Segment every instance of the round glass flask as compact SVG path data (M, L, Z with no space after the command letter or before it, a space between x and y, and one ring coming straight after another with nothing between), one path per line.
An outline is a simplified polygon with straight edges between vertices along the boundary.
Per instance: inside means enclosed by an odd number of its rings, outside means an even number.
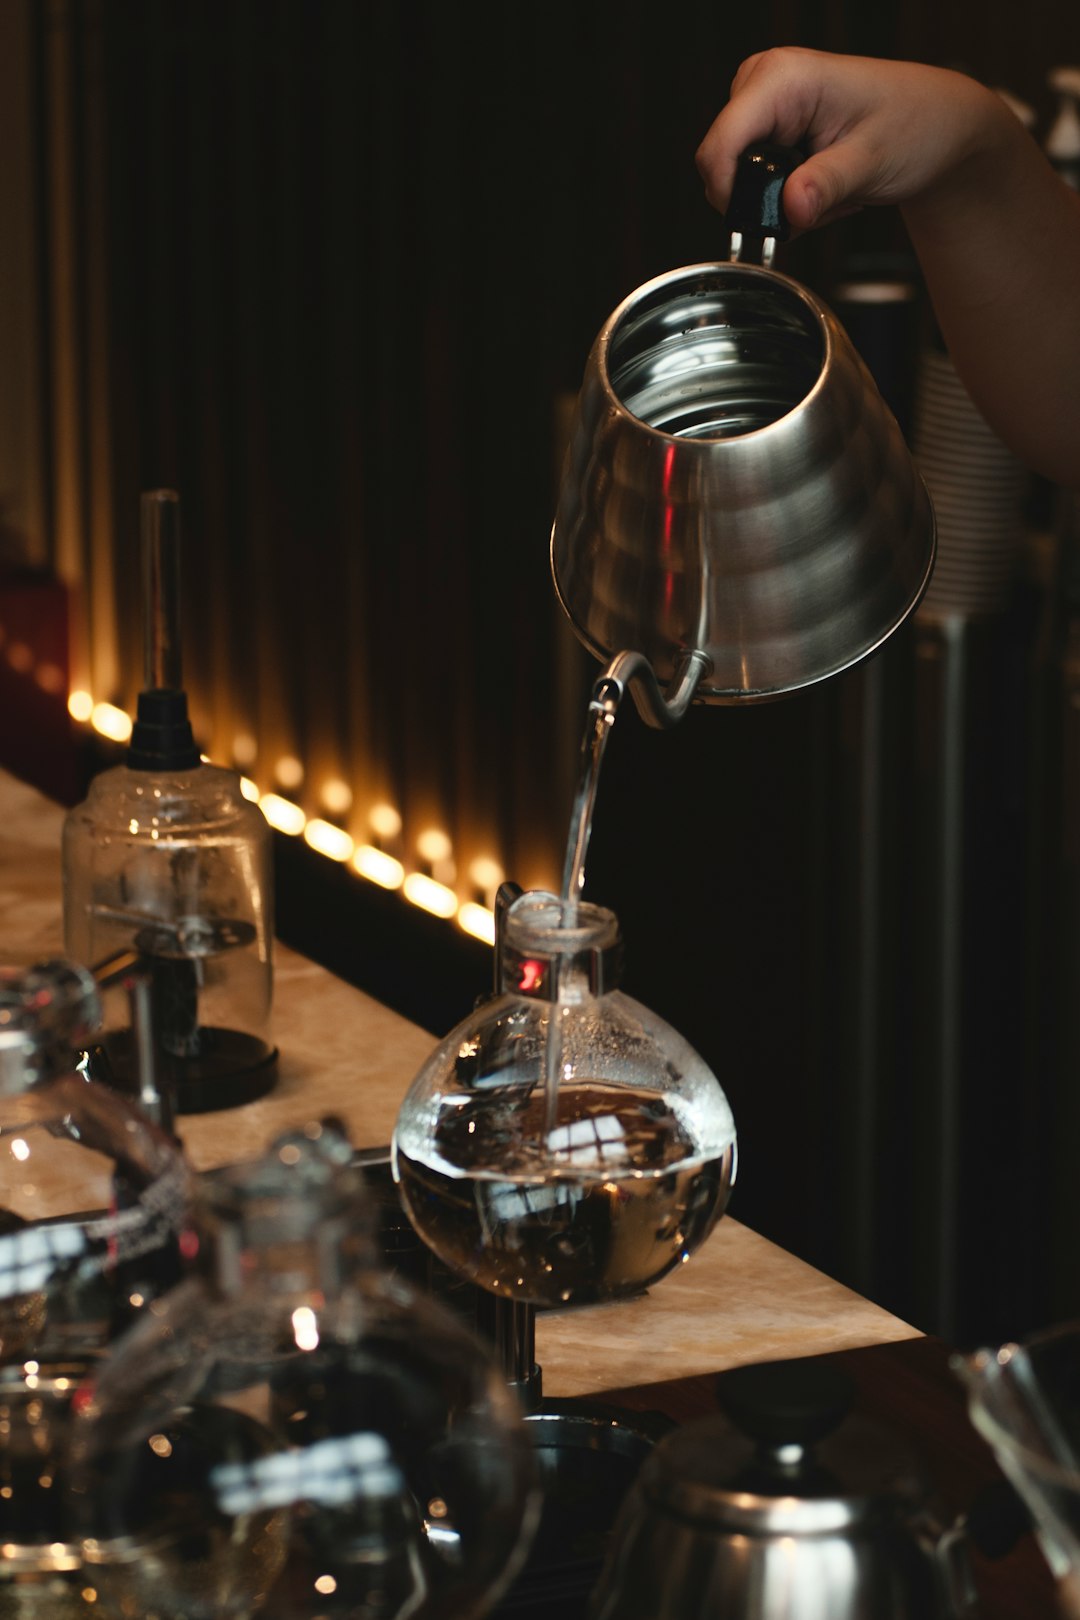
M617 919L606 909L534 891L523 894L506 912L501 947L500 992L449 1033L417 1074L398 1115L393 1142L394 1169L408 1214L426 1243L454 1270L496 1294L540 1305L607 1301L633 1294L661 1279L704 1241L725 1209L736 1171L736 1135L730 1106L717 1079L690 1045L662 1019L617 989L622 947Z

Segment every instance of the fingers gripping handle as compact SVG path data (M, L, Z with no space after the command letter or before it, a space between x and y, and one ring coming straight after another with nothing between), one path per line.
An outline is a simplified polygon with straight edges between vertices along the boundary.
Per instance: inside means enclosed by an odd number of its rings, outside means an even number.
M748 147L740 156L725 221L730 234L730 260L739 262L750 242L758 247L761 264L772 264L777 242L788 239L789 227L782 205L782 194L787 178L805 159L797 148L771 144Z

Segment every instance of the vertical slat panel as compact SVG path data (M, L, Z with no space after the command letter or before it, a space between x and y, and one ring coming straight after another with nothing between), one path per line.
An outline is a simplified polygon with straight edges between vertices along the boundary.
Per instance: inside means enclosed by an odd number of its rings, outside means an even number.
M272 610L270 576L277 470L270 441L271 402L264 372L264 314L271 272L264 226L267 193L273 191L266 156L272 94L267 79L266 32L252 5L245 3L228 7L226 34L231 97L220 156L225 192L222 244L225 270L224 303L229 315L229 430L225 440L231 450L225 510L228 528L215 536L234 560L231 639L238 703L233 699L232 735L254 741L259 753L238 761L269 787L274 759L290 747L278 705L283 667ZM231 744L225 757L236 755Z
M5 221L4 253L0 256L0 353L6 357L0 388L0 519L7 542L18 537L18 560L35 567L50 563L49 499L41 343L45 328L42 304L44 274L41 247L40 149L38 140L41 94L38 71L39 23L33 0L13 0L0 9L0 147L6 158L0 169L0 215Z
M186 428L175 473L184 514L185 676L199 738L215 758L231 758L234 732L248 728L237 712L243 702L246 666L237 651L250 615L249 577L239 551L234 487L242 461L242 413L235 387L238 312L247 293L238 294L231 273L232 230L228 164L221 161L233 132L234 60L217 49L202 62L180 11L172 16L181 73L173 109L177 139L186 157L176 162L168 251L178 295L171 328L174 372L180 384Z
M79 228L83 265L78 297L82 329L79 353L82 360L80 415L82 424L84 531L88 550L84 564L94 652L94 679L99 691L122 687L124 625L119 617L116 598L117 556L113 518L111 376L109 348L109 248L106 225L107 215L105 144L103 0L90 0L80 15L79 43L81 48L83 93L74 100L81 115L73 135L78 165L77 189Z
M75 83L73 57L72 7L64 0L50 0L45 13L44 59L46 108L45 131L45 183L47 190L46 262L48 275L50 460L52 473L52 561L61 579L73 586L83 585L85 566L85 517L82 501L82 418L80 408L79 270L76 231L73 112ZM112 697L115 685L115 644L90 637L85 590L72 617L72 668L75 681Z

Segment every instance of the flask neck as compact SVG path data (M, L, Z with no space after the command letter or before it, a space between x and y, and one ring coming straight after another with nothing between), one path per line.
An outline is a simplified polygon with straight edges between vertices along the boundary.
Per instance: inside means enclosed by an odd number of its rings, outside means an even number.
M527 891L507 909L500 951L500 989L504 993L552 1002L580 1002L603 995L617 988L621 978L622 944L617 917L608 909L580 902L572 905L542 891Z
M262 1159L205 1182L202 1229L207 1245L203 1269L221 1295L253 1294L328 1299L337 1295L350 1278L378 1263L374 1223L361 1170L351 1161L349 1143L334 1129L325 1124L313 1140L298 1132L279 1139Z
M324 1301L338 1296L356 1266L347 1263L351 1248L344 1223L325 1220L317 1231L290 1232L289 1211L277 1210L271 1219L261 1224L256 1218L223 1225L214 1233L209 1269L214 1287L219 1294L233 1299L241 1295L309 1300L317 1297Z

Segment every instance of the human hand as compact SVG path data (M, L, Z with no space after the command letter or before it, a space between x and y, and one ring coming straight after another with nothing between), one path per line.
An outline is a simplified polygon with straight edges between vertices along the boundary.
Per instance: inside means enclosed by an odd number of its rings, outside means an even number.
M1021 127L998 96L962 74L918 64L833 55L801 48L778 48L750 57L741 65L732 84L730 100L713 123L695 155L709 202L723 213L727 206L738 157L749 145L764 141L801 146L811 154L786 181L782 202L790 225L796 233L847 215L868 204L906 203L954 183L977 183L971 169L980 157L989 156Z

